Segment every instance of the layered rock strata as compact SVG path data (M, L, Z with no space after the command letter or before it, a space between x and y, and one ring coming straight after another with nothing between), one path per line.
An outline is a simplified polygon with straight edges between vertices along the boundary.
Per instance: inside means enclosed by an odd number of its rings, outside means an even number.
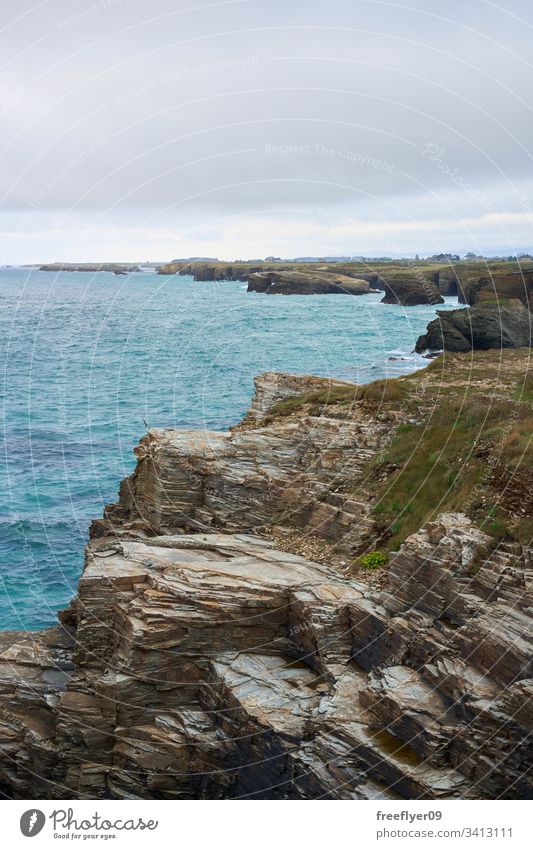
M273 524L303 529L336 545L339 551L354 556L365 549L373 533L372 504L364 484L367 467L404 417L401 411L377 409L373 412L353 400L340 408L327 403L339 388L351 386L342 382L268 373L255 380L256 396L244 425L226 433L216 431L150 430L136 450L138 462L135 472L121 484L119 504L107 506L103 519L93 523L93 534L107 534L121 526L142 529L149 533L162 533L169 529L206 530L213 529L261 531ZM324 405L315 414L312 408L295 417L268 417L271 407L303 392L312 394L319 385L322 390ZM350 492L344 492L346 479L350 482Z
M531 550L516 543L497 544L462 514L443 514L409 537L390 561L388 582L381 591L343 574L334 557L322 564L277 548L264 527L280 521L331 542L333 551L357 552L374 533L369 498L363 499L366 469L402 418L401 409L384 411L357 401L315 416L308 403L304 413L284 418L273 413L303 391L308 399L345 391L343 384L267 374L256 382L257 397L246 423L228 434L152 430L139 446L137 472L122 485L120 500L94 525L77 594L56 628L34 633L2 633L0 640L0 784L4 794L21 798L187 798L350 799L529 798L530 732L533 723L531 665ZM349 506L348 480L361 496L360 506Z
M21 798L211 798L523 798L529 795L527 736L532 724L530 651L527 582L532 577L529 552L505 549L486 557L487 538L460 516L446 515L409 539L392 561L390 591L374 596L363 584L342 579L329 568L274 549L258 536L205 534L94 540L89 546L77 597L62 617L65 626L34 635L3 634L1 667L0 773L4 790Z

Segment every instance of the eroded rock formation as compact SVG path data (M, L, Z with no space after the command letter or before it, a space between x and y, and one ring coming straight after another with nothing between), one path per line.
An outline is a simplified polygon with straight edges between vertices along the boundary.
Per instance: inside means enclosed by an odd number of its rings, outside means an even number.
M248 280L248 292L258 292L267 294L298 295L331 294L363 295L375 291L366 280L355 278L340 274L316 270L318 271L268 271L249 274Z
M366 468L402 418L401 411L377 409L373 412L357 402L328 407L328 400L340 388L354 389L353 385L320 379L268 373L255 380L256 396L244 425L226 433L214 431L150 430L136 450L138 465L133 475L122 482L119 503L106 508L104 519L93 522L93 534L107 534L120 525L136 527L157 534L178 527L193 530L223 529L260 531L273 524L307 529L324 538L338 543L346 552L355 555L367 545L374 524L371 515L372 504L365 489ZM269 410L279 402L312 390L321 387L325 404L316 413L311 409L295 417L268 419ZM351 492L338 491L348 479Z
M509 299L515 299L521 301L526 308L530 309L533 301L533 270L527 267L517 271L501 271L497 269L492 270L489 265L481 274L476 275L471 272L464 275L464 282L459 297L460 301L471 306L488 302L504 302Z
M261 270L263 265L240 262L233 263L197 261L189 262L179 261L162 265L157 268L157 274L168 275L192 276L194 280L198 282L221 281L225 280L234 281L245 281L249 274Z
M415 350L420 353L445 350L452 352L466 352L472 350L480 350L528 347L531 343L532 315L518 299L489 304L482 302L470 309L462 309L447 311L437 311L438 318L429 323L426 333L417 340Z
M397 403L387 409L356 400L347 405L347 384L267 374L256 382L257 396L247 421L228 434L152 430L139 446L137 471L123 483L119 502L94 524L77 595L54 629L33 633L2 633L0 640L0 782L4 793L23 798L421 798L526 798L532 793L527 777L531 725L531 551L518 543L498 544L462 514L443 514L410 536L390 560L388 580L381 588L343 571L341 557L359 552L374 533L370 494L364 495L367 470L407 412ZM273 526L298 528L306 538L323 540L329 554L322 563L282 549ZM302 396L309 402L291 416L279 415L280 406ZM329 393L343 400L328 409Z
M444 299L435 284L429 280L415 274L412 274L406 278L386 279L383 286L385 293L382 303L391 304L396 304L404 306L414 306L424 304L437 304L444 303Z

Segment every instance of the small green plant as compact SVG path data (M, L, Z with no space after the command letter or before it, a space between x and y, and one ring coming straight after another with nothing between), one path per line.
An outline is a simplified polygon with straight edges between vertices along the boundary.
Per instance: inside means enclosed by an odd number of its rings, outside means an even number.
M359 559L360 564L366 569L374 570L388 562L388 555L381 551L377 550L361 556Z
M507 525L503 522L497 519L489 523L487 530L491 536L502 539L509 535L509 531Z
M399 425L396 430L397 435L398 434L403 434L410 433L414 430L414 426L411 424L405 423Z
M450 487L454 486L459 479L460 477L459 472L455 470L453 470L447 475L446 480L446 484Z

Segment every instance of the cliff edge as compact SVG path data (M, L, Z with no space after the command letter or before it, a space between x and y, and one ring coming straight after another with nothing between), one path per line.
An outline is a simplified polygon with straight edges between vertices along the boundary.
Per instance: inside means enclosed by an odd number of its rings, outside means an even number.
M338 381L268 374L256 380L256 399L246 420L228 433L152 429L137 448L137 469L121 486L120 497L93 526L77 595L55 628L33 633L3 633L0 672L0 781L4 794L20 798L330 798L530 798L528 734L532 728L530 511L526 461L515 462L533 414L525 351L444 356L416 376L359 387ZM379 573L364 566L377 545L389 560ZM420 455L425 472L402 460L408 445ZM428 462L436 425L441 429L440 455ZM468 418L452 407L468 388ZM455 414L455 443L445 429ZM513 481L511 493L502 483L504 473ZM493 410L486 427L484 403Z

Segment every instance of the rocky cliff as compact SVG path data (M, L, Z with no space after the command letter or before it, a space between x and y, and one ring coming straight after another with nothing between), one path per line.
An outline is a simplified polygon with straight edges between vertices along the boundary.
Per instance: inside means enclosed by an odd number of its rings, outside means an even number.
M252 264L244 262L227 263L223 262L206 262L202 261L186 262L169 263L158 267L157 273L164 275L192 276L194 280L203 282L228 280L233 281L245 281L249 274L260 271L266 266L262 264Z
M121 486L120 500L94 522L76 598L60 617L60 626L43 632L1 634L0 695L0 780L4 794L26 798L335 798L529 798L527 739L531 729L531 551L517 532L499 537L477 520L467 493L461 495L464 511L441 512L439 502L425 504L422 524L391 554L382 574L366 570L360 556L388 539L377 509L381 497L402 478L402 469L389 458L408 428L425 428L447 379L456 393L461 378L473 374L472 363L457 357L437 368L438 361L419 376L361 387L334 381L269 374L256 380L256 396L248 418L229 433L151 430L137 450L138 468ZM514 352L499 373L498 392L520 423L530 413L531 401L516 394L516 384L526 362L523 352ZM490 354L477 356L481 374L496 365ZM482 485L487 494L494 482L489 475ZM481 441L485 451L495 422Z
M323 271L269 271L250 274L248 278L248 292L289 295L337 294L358 295L368 294L375 291L366 280L358 279L341 274Z
M384 291L386 303L406 305L442 303L442 296L457 296L460 303L472 306L480 302L493 302L497 300L518 299L529 309L533 287L533 262L529 259L462 261L456 262L399 260L363 262L359 261L331 263L323 262L306 263L259 261L177 261L158 266L158 274L193 276L195 281L247 281L251 275L271 273L275 275L286 272L290 274L339 275L367 282L371 288ZM257 291L266 291L265 282ZM261 285L261 279L257 278L257 287Z
M520 300L510 299L492 303L482 300L472 308L447 311L437 311L437 318L428 324L426 333L417 340L415 350L420 353L446 350L452 352L466 352L472 350L480 350L527 347L531 346L532 326L532 315Z

